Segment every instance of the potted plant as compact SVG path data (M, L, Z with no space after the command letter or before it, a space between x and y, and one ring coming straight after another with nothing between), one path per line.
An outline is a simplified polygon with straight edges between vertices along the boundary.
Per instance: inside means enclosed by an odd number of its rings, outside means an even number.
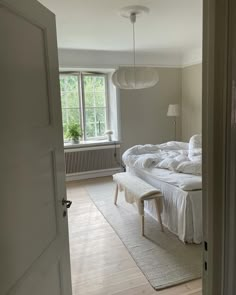
M79 143L79 139L82 135L82 131L80 126L81 125L75 122L71 122L68 126L67 133L67 137L73 141L71 142L75 144Z

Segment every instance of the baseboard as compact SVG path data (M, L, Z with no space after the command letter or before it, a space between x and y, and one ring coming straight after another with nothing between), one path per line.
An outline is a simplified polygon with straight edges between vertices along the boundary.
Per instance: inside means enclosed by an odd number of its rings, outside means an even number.
M119 172L123 172L123 168L121 167L117 167L119 168L115 168L100 170L98 170L83 172L71 174L67 174L66 177L66 181L69 182L69 181L82 180L88 179L101 177L110 176L114 174Z

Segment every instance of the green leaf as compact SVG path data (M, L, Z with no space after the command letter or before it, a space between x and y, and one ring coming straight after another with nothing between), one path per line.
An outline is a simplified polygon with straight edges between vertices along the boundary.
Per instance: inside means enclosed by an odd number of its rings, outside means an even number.
M75 140L80 138L82 135L82 131L80 126L81 125L75 122L70 122L68 126L67 127L67 134L68 138L73 139Z

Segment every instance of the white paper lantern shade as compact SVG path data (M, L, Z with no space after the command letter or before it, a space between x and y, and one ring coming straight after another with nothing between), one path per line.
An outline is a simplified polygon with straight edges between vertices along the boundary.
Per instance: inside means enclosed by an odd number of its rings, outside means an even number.
M113 73L112 77L112 81L115 86L120 88L121 89L142 89L149 88L154 86L158 83L159 79L158 73L156 69L151 67L139 67L125 68L125 67L119 69Z

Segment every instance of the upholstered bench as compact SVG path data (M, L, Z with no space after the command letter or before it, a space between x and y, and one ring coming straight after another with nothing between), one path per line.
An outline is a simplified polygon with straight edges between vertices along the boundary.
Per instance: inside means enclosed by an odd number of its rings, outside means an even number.
M160 191L144 181L138 177L131 174L127 172L123 172L119 173L113 175L113 179L116 184L116 187L114 203L115 205L117 204L118 192L124 190L125 192L125 198L127 202L132 203L136 202L139 213L141 217L141 232L144 237L144 201L153 199L155 202L157 215L162 231L164 231L161 216L161 203L163 195Z

